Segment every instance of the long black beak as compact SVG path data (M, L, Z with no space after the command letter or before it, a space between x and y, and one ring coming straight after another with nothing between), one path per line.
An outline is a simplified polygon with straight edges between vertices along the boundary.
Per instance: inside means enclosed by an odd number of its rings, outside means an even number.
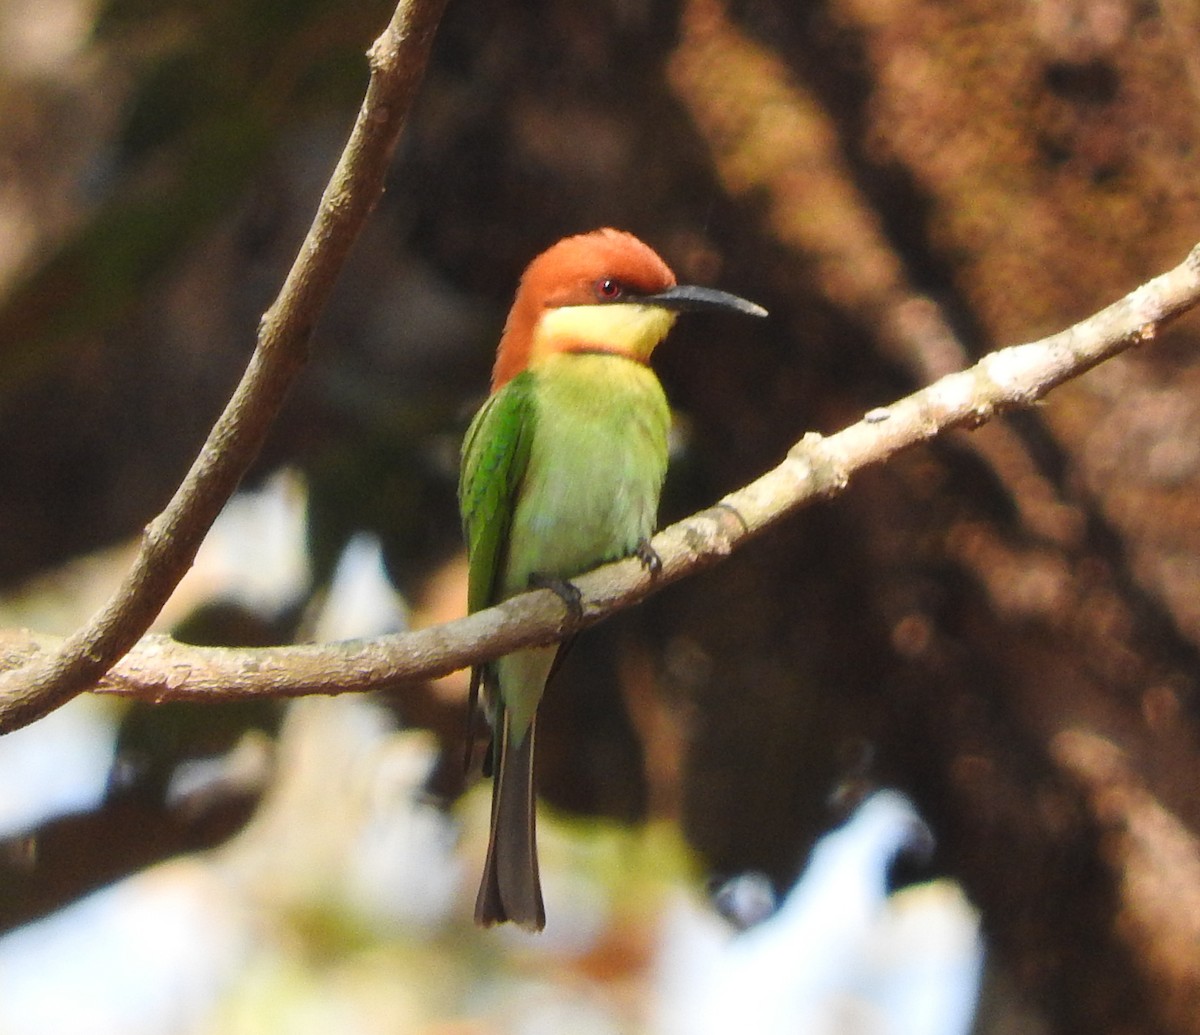
M715 310L735 312L750 316L763 317L768 315L767 310L759 305L735 295L717 289L688 285L679 285L656 294L638 297L635 301L678 311L710 311Z

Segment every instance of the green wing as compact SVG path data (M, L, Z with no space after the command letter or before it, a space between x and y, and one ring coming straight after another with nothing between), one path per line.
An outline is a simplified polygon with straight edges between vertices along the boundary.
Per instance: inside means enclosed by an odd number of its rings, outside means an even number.
M518 493L527 467L534 430L533 375L524 371L488 399L473 420L464 439L459 487L459 502L469 559L468 611L472 613L496 603L496 589L505 558L505 551Z

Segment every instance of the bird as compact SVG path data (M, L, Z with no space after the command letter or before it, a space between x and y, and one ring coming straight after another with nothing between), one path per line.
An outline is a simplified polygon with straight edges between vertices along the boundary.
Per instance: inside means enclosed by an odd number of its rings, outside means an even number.
M498 346L489 396L473 419L463 440L458 499L468 555L468 611L474 613L537 585L551 588L577 610L578 594L568 580L604 562L636 554L653 574L661 563L649 544L667 465L670 412L664 391L648 363L681 312L711 310L766 317L763 307L720 289L678 284L673 271L653 249L628 232L605 228L564 238L533 259L523 273ZM544 929L545 915L537 861L533 764L537 708L563 648L553 645L523 649L472 669L472 697L481 689L492 732L489 763L493 781L489 844L475 910L475 922L484 927L510 921L532 932Z

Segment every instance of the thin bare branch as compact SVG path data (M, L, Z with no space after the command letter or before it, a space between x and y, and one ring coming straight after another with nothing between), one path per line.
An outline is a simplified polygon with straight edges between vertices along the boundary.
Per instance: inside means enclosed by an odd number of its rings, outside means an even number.
M389 25L369 51L371 77L366 96L347 144L296 259L277 298L261 321L256 346L241 382L166 509L145 529L137 560L106 604L86 625L50 651L38 654L23 666L0 675L0 729L27 725L91 686L141 638L195 558L196 551L212 523L254 459L287 392L305 362L309 337L347 255L381 192L397 139L425 68L431 43L445 0L401 0Z
M97 690L128 694L154 701L360 692L435 677L526 645L549 642L633 604L666 585L719 561L748 540L813 500L841 493L855 473L956 427L981 425L1003 410L1033 405L1056 386L1131 346L1151 341L1167 321L1200 303L1200 248L1198 244L1181 265L1145 284L1097 314L1050 338L993 352L971 368L948 376L829 437L810 433L792 447L783 463L706 510L662 530L652 542L662 562L661 572L651 577L635 558L603 566L574 580L582 594L583 617L574 624L557 596L548 590L533 591L468 617L428 629L369 640L267 649L190 648L163 636L147 637L95 685ZM57 643L29 632L0 635L0 668L55 655ZM0 731L30 721L0 698Z

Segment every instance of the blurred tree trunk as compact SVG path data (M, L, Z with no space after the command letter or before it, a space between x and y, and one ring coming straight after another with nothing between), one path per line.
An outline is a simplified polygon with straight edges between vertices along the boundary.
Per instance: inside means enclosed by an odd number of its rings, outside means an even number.
M866 477L828 513L765 545L708 589L715 598L744 601L754 619L732 645L728 612L712 609L723 630L695 632L715 660L701 703L687 798L696 835L727 865L773 850L755 843L785 823L767 788L794 787L811 802L836 774L837 736L860 731L876 748L880 774L912 790L940 835L943 859L980 904L999 956L1063 1032L1200 1032L1200 804L1197 790L1197 647L1200 643L1200 453L1195 436L1200 370L1187 363L1198 329L1194 319L1145 351L1124 357L1065 387L1042 409L943 442ZM752 358L758 392L722 401L721 421L738 404L757 426L785 427L798 411L823 430L884 399L895 376L921 383L983 351L1059 328L1183 255L1200 231L1196 18L1189 4L930 2L738 5L699 0L683 5L681 40L669 60L670 81L709 146L720 182L755 211L756 230L791 261L741 278L782 292L801 265L826 317L774 305L795 335L797 353L768 378Z

